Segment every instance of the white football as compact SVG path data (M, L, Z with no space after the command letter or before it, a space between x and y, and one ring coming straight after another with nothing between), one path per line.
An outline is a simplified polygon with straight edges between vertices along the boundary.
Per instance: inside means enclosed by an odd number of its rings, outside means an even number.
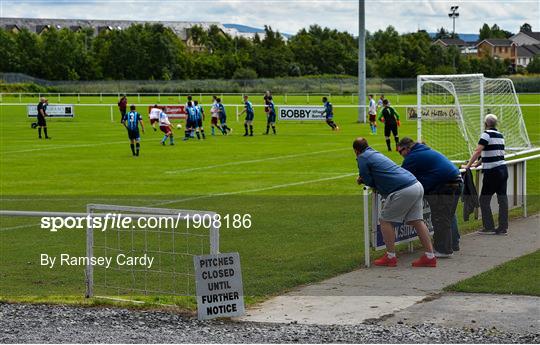
M176 128L181 129L182 127L181 123L180 125L179 123L176 127Z

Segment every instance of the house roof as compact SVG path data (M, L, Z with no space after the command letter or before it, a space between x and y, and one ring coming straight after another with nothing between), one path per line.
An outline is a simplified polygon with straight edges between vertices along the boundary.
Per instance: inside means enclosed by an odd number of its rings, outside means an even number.
M540 32L520 32L526 35L539 41L540 41Z
M437 39L434 43L440 42L446 46L462 46L466 45L466 43L465 41L461 39L448 38L444 38L442 39Z
M532 45L528 45L518 46L517 49L517 56L520 57L532 57L538 54L540 54L540 44L536 44Z
M485 42L493 46L506 46L517 45L512 40L508 39L485 39L481 41L475 46L478 46L484 42Z

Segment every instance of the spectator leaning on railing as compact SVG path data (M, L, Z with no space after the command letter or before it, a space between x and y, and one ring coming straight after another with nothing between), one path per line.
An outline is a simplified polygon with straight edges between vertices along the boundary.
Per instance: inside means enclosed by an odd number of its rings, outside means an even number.
M414 227L417 232L421 242L425 249L425 254L411 264L415 267L436 267L436 259L434 255L428 229L423 219L423 199L424 191L420 182L408 171L400 167L384 155L371 148L365 138L357 138L353 143L353 148L356 155L359 171L357 182L376 189L381 195L384 200L379 218L381 230L387 251L384 256L374 261L375 266L397 266L397 261L395 250L395 233L392 223L405 223Z
M434 248L436 257L449 257L453 252L453 247L458 248L458 238L454 239L452 232L452 224L463 185L460 173L458 169L450 160L440 153L421 143L417 143L410 138L406 137L401 139L398 145L399 154L404 157L402 167L412 173L422 185L424 189L424 196L430 205L431 213L431 217L434 229Z

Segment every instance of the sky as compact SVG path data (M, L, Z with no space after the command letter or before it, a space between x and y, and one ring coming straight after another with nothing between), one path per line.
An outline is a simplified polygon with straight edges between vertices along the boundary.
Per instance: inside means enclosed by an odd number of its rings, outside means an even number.
M152 1L144 0L0 0L0 17L60 18L65 19L112 19L135 20L215 21L223 23L241 24L261 28L267 25L278 31L293 34L302 28L306 28L313 24L358 35L358 0L273 0L269 1L221 0L158 0ZM540 31L540 0L511 0L499 1L469 0L453 1L431 0L365 0L366 29L372 32L393 25L400 33L413 32L421 29L434 33L441 27L452 31L452 19L448 17L450 6L457 5L459 16L456 20L456 33L477 33L483 23L496 24L503 29L512 32L518 32L521 25L526 22L530 24L534 31Z

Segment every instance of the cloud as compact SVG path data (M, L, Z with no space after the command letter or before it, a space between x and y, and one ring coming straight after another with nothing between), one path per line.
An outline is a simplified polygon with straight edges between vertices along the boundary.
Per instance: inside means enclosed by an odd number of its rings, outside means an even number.
M217 21L223 23L234 23L260 27L267 25L280 32L295 33L300 29L313 24L349 32L356 35L358 31L358 0L270 0L266 1L226 0L112 0L1 0L0 5L1 16L13 17L60 18L102 19L202 21ZM485 21L490 25L496 23L505 30L516 32L524 22L530 23L536 31L540 29L537 25L540 14L539 2L535 0L516 0L510 1L458 0L450 2L441 0L366 0L366 28L372 32L392 25L400 32L409 32L423 29L432 32L441 27L452 29L452 22L448 15L450 5L458 5L460 15L456 22L456 31L464 33L476 33Z

